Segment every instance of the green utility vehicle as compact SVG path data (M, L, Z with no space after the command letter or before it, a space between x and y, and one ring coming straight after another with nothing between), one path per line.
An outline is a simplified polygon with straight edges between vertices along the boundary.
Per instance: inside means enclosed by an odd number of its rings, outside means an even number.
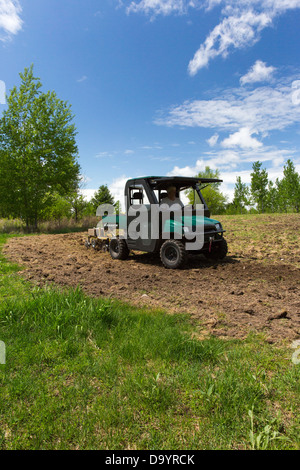
M209 184L222 182L222 180L205 178L177 177L162 177L151 176L129 179L125 186L125 197L127 201L126 214L114 215L110 214L103 217L97 228L89 230L86 246L91 246L96 249L106 248L114 259L124 260L128 257L131 250L152 253L159 253L162 262L165 267L171 269L179 268L184 265L188 255L202 254L211 259L223 259L227 253L227 243L223 235L225 231L219 221L210 218L210 212L204 199L201 190ZM175 216L171 206L167 213L158 209L169 200L170 188L176 198L175 202L180 202L181 207ZM200 249L194 249L193 242L198 234L199 227L202 232L201 245ZM193 204L183 205L182 201L187 199L187 192L193 195ZM201 218L196 211L196 204L203 204L204 210ZM153 220L158 214L159 220L155 219L157 228L153 237ZM137 214L143 214L142 220Z

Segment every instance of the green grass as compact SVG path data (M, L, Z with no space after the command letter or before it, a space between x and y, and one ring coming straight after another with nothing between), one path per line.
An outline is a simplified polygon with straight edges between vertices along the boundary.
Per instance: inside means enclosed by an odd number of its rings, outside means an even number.
M256 337L250 337L245 341L224 341L213 338L201 341L192 338L193 328L188 316L136 308L110 299L90 299L80 289L70 290L33 287L16 274L21 268L11 264L0 255L0 339L6 344L6 365L0 365L0 449L240 449L299 449L299 366L291 363L292 350L279 349ZM2 246L8 237L1 235L0 242Z

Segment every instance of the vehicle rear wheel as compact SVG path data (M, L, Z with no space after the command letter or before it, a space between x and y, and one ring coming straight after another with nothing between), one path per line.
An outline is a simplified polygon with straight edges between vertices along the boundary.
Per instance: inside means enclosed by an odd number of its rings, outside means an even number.
M177 269L184 266L187 258L187 253L185 249L184 245L181 241L175 240L167 240L162 244L160 252L160 257L163 264L166 268L171 269Z
M212 249L213 250L209 253L206 253L206 257L210 259L218 260L219 259L224 259L227 254L228 250L228 246L226 241L223 237L222 240L217 243L213 244Z
M115 238L110 241L109 248L110 254L113 259L122 260L124 260L128 258L129 254L129 250L126 241L123 239Z

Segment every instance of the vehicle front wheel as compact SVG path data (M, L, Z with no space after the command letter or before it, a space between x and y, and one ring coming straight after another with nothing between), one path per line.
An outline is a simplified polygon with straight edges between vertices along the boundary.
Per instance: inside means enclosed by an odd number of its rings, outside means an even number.
M129 254L129 250L126 241L123 239L115 238L110 241L109 248L110 254L113 259L122 260L124 260L128 258Z
M163 264L166 268L171 269L177 269L184 266L187 258L187 253L184 246L182 242L177 240L167 240L162 244L160 251L160 257Z

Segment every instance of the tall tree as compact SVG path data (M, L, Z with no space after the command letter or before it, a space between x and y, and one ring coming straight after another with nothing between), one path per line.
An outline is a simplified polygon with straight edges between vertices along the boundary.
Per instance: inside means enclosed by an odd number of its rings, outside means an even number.
M272 181L269 181L268 186L268 190L267 194L265 207L266 207L268 212L277 213L275 212L280 212L279 193L278 188L278 184L277 180L275 186Z
M83 215L86 209L88 204L84 196L78 191L75 191L69 195L66 199L69 203L71 207L71 211L76 223L78 222Z
M292 161L288 159L284 168L283 174L284 174L283 178L279 184L280 190L280 197L284 198L286 205L286 209L293 211L300 212L300 175L296 172L295 167Z
M241 177L239 175L236 179L234 194L233 204L240 213L242 213L246 206L250 205L250 193L249 188L246 183L242 183Z
M70 205L71 209L71 212L75 220L77 223L84 214L88 207L88 203L84 196L81 192L81 190L84 186L84 178L82 175L77 182L76 180L74 185L72 189L68 195L67 194L66 199Z
M263 213L265 211L267 203L268 185L268 174L266 170L261 168L263 164L258 161L253 163L253 171L251 174L251 193L254 201L257 205L258 211Z
M70 105L59 99L54 91L45 93L41 91L42 84L38 78L34 77L33 65L20 74L21 83L18 89L15 85L7 99L8 108L4 111L0 123L0 197L2 209L7 215L17 216L25 220L27 228L32 227L36 228L42 212L53 203L51 195L55 192L63 196L69 194L79 178L78 151L75 138L76 132Z
M94 194L93 199L92 197L91 202L94 208L95 214L98 207L103 204L109 204L114 205L114 199L107 185L101 185L98 190Z

